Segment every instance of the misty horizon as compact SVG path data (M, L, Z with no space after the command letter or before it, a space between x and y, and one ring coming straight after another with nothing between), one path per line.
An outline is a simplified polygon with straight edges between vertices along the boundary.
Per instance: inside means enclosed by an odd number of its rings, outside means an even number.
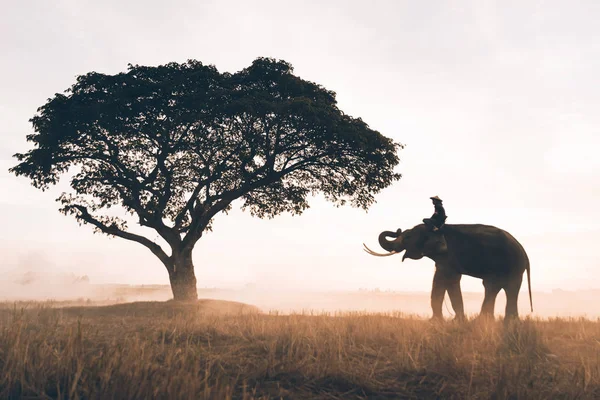
M398 313L408 316L428 317L430 313L429 299L431 294L426 290L401 291L361 288L357 289L319 290L266 286L248 284L237 287L198 287L199 299L223 300L251 304L266 313L294 314L299 313L341 313L351 311L374 313ZM45 275L25 274L20 280L9 282L5 280L1 283L3 290L0 296L0 302L12 302L45 301L49 307L60 307L83 304L106 305L134 302L165 301L172 298L171 287L167 284L141 285L97 283L90 281L88 277L69 274L51 277ZM600 289L569 291L556 289L549 291L533 291L534 313L527 312L528 298L522 295L519 302L523 317L534 316L543 318L572 317L600 318L600 305L595 301L600 295ZM472 317L478 315L484 293L463 291L466 314ZM496 306L496 315L503 315L506 299L504 293L500 293ZM449 318L454 317L448 296L446 296L443 311L444 315Z

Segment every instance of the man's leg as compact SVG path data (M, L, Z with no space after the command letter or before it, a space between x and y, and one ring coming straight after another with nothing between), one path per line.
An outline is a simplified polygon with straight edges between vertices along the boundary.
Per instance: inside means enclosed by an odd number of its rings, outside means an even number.
M422 220L424 221L423 222L428 228L433 229L435 228L435 225L432 219L430 218L426 218Z

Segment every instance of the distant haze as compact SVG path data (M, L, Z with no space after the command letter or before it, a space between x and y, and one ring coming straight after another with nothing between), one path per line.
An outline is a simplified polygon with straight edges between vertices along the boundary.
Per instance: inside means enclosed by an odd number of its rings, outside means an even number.
M126 70L127 64L156 65L193 58L231 73L246 67L259 55L290 61L297 75L336 91L340 109L406 146L400 153L402 180L377 195L377 203L367 212L347 207L337 208L317 197L302 217L283 216L263 221L237 209L215 218L214 231L206 233L196 246L194 256L199 287L237 288L251 283L266 288L328 291L366 289L428 291L433 274L433 262L371 257L362 251L363 242L376 249L379 231L411 227L434 212L429 197L438 194L444 201L449 223L484 223L510 231L530 253L533 291L600 288L600 265L597 248L600 241L600 73L600 3L595 1L464 1L460 2L372 1L287 2L275 1L133 1L65 1L8 2L0 16L0 212L0 270L6 283L30 271L58 276L88 276L92 283L167 284L167 271L151 253L139 244L92 234L92 229L58 213L56 199L65 185L44 193L33 188L25 178L16 178L6 170L17 162L11 155L30 149L24 137L33 131L28 120L48 98L74 84L76 76L92 71L113 74ZM481 281L467 277L462 283L465 291L481 291Z

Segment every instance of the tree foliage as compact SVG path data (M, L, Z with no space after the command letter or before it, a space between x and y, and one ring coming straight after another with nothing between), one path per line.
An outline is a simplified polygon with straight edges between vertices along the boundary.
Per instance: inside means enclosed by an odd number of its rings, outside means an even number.
M28 152L14 155L20 162L10 171L30 178L34 186L43 190L56 183L69 170L71 191L60 196L61 210L107 234L139 242L151 249L163 262L169 258L155 242L128 231L126 220L106 214L111 207L120 206L139 219L139 225L155 229L169 244L173 254L183 249L191 250L218 212L229 209L234 200L241 199L243 208L260 217L272 217L284 212L299 214L308 207L308 195L320 193L337 205L350 204L367 209L374 201L373 195L401 177L392 170L398 163L397 152L401 145L373 130L359 118L352 118L338 109L334 92L295 76L290 63L259 57L247 68L234 74L218 72L216 68L194 60L155 67L129 65L127 72L111 75L93 72L78 77L76 83L63 94L57 94L41 107L31 120L35 132L26 137L34 146Z

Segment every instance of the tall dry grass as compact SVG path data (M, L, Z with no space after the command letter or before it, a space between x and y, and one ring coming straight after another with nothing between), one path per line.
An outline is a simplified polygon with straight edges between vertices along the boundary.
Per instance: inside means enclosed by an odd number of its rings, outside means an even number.
M585 320L528 320L506 327L499 321L433 324L423 320L395 315L348 313L333 315L265 315L238 304L227 304L227 313L214 313L219 303L180 304L168 303L139 303L105 307L56 308L41 304L4 305L0 310L0 398L171 399L245 399L290 398L323 399L381 398L456 399L572 399L600 398L600 322Z

